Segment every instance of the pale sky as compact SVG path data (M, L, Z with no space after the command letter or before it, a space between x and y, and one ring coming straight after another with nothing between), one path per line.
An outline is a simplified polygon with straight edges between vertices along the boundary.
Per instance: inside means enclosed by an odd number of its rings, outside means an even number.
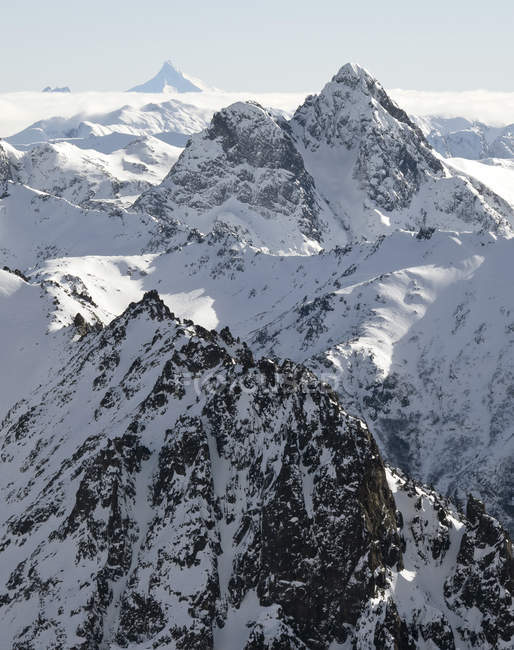
M60 0L3 2L0 18L0 92L41 89L45 85L68 85L74 90L124 90L153 76L165 59L172 59L182 70L220 89L239 91L300 91L320 88L347 60L362 64L387 87L437 91L483 89L514 92L514 2L510 0L433 0L417 1L273 0L219 0L210 2L190 0L83 0L79 2Z

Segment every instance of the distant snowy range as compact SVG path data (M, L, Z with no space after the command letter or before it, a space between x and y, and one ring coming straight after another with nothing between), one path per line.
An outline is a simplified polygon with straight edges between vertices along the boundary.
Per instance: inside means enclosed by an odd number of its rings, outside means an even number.
M0 95L0 485L0 647L15 650L68 649L94 650L205 649L227 650L510 649L514 648L514 563L509 535L514 529L514 99L513 94L388 92L363 67L347 63L317 93L232 93L215 89L166 62L155 77L124 92L75 93L66 86Z

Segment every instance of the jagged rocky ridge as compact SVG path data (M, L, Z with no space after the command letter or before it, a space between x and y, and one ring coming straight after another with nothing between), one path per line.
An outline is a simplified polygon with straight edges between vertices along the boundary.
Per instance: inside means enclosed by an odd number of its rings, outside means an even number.
M0 540L3 638L8 647L21 648L234 648L508 648L513 634L511 545L501 526L470 499L466 517L435 493L384 467L366 424L346 413L331 390L301 365L255 358L226 328L218 333L175 319L155 292L149 292L102 331L88 333L71 346L70 361L43 386L14 406L2 424L2 487L6 514Z

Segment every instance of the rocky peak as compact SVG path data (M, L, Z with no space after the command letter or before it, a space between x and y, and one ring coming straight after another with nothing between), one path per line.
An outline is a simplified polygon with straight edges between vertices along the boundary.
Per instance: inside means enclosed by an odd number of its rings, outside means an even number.
M422 226L437 227L445 229L462 227L462 222L475 223L477 227L495 231L510 232L508 221L513 211L495 195L468 178L459 176L445 165L431 148L420 130L387 94L378 81L362 68L354 64L346 64L317 95L309 96L297 110L290 123L292 133L317 188L355 239L362 237L373 239L392 228L416 229ZM465 205L463 212L455 208Z
M284 120L273 115L254 102L238 102L215 113L207 130L193 136L177 162L160 186L143 193L134 206L160 217L173 217L205 233L209 232L216 222L222 221L236 228L246 241L275 250L288 250L319 249L323 236L329 229L330 214L324 201L318 196L311 177L305 169L302 158L295 145Z
M411 121L406 112L401 109L389 96L381 84L364 68L354 63L346 63L332 79L332 83L343 85L353 90L357 90L375 100L393 117L397 120L404 123L413 129L417 129L416 125Z
M160 321L167 319L171 320L176 319L174 315L168 308L161 298L156 290L150 290L144 294L140 301L130 303L123 316L127 320L131 318L135 318L145 313L150 319Z
M224 151L229 161L239 164L243 162L256 167L281 168L296 174L303 167L301 159L292 141L284 130L285 120L275 117L256 102L237 102L215 113L207 130L207 137L212 140L220 139Z
M401 146L405 157L408 153L412 159L411 165L406 162L399 167L403 172L440 174L443 170L442 164L431 152L419 128L413 124L405 112L395 104L378 81L374 78L362 67L349 63L342 67L339 71L318 95L310 96L302 106L298 108L291 122L293 131L306 148L316 151L323 143L332 147L343 146L348 149L376 146L381 143L374 141L380 138L385 139L379 152L383 157L397 155ZM419 170L414 168L415 164L419 166Z

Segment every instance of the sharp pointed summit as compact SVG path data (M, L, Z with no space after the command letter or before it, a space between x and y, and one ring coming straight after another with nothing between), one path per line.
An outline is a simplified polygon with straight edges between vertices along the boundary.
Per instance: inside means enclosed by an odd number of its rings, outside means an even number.
M145 83L135 86L126 92L135 92L158 93L165 92L169 90L181 93L190 92L202 92L204 85L197 81L193 82L188 76L183 74L170 60L166 60L163 64L159 72L151 79Z

